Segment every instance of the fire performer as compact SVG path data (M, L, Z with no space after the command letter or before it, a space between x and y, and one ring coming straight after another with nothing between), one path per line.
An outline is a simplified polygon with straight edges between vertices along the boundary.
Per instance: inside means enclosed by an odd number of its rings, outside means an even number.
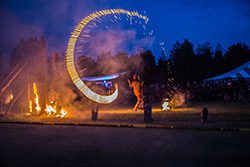
M142 109L143 109L143 83L144 83L137 74L135 74L133 75L133 79L132 83L130 80L128 80L129 86L132 90L133 88L134 95L135 95L137 99L137 103L135 105L133 109L133 111L137 111L139 109L137 108Z

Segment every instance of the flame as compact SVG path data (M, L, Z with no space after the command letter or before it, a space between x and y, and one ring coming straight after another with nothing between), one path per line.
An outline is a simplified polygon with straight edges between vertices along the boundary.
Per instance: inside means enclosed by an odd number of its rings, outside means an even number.
M50 101L50 104L46 104L45 113L44 112L43 116L52 117L58 117L62 118L67 116L68 114L66 110L62 107L58 107L57 103L54 101ZM39 103L39 97L36 83L33 83L33 92L35 96L34 99L29 101L29 113L26 115L32 115L33 112L36 111L36 114L41 112L42 110L42 109Z
M168 100L167 98L163 100L162 109L163 111L167 111L170 110L170 105L169 107L170 102L169 104L169 98Z
M55 108L54 108L50 105L46 105L46 109L45 110L48 116L50 116L57 112Z
M67 112L63 107L59 110L57 106L57 104L52 101L51 101L49 105L47 103L45 111L48 117L53 117L51 116L58 117L62 118L67 116Z
M40 113L41 109L39 102L39 98L37 88L37 86L34 82L33 84L33 88L35 96L34 102L35 104L35 108L38 113L39 111Z
M35 97L34 99L29 101L29 111L28 115L33 113L33 112L35 108L36 114L41 112L41 107L39 103L39 99L37 87L36 83L33 83L33 92L35 96Z
M27 114L31 114L32 112L33 107L32 106L32 101L30 99L29 104L29 113Z
M11 101L12 101L14 97L12 93L10 94L9 94L6 98L4 103L7 104L11 103Z
M60 111L61 117L65 117L67 114L67 112L63 107Z

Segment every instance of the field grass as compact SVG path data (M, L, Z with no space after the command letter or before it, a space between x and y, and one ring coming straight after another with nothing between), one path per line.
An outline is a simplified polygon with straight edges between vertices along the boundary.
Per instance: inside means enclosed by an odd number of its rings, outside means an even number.
M248 103L230 102L232 103L216 102L198 102L196 103L190 103L178 108L176 108L170 111L162 111L159 105L154 105L152 113L152 116L154 120L154 124L159 124L181 126L201 126L218 127L241 128L250 128L250 104ZM130 109L134 106L128 107L120 107L100 106L98 114L98 119L97 123L115 123L138 124L143 124L143 111L134 112ZM4 122L8 121L13 122L17 121L26 122L63 122L67 123L71 122L75 123L80 122L91 122L91 109L87 111L69 111L68 118L52 118L33 116L28 116L24 113L10 112L5 116L0 116L0 122ZM208 110L209 114L208 118L210 123L204 124L200 123L201 115L201 111L205 106Z

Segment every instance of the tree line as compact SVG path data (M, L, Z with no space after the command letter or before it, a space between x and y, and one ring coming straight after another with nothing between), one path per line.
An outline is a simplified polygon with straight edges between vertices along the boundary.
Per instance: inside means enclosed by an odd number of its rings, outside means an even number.
M127 71L129 74L138 73L146 83L144 84L152 84L157 83L170 85L174 83L177 84L184 85L188 82L194 82L192 81L200 82L205 79L211 77L227 72L241 65L250 60L250 48L245 44L241 43L237 43L230 46L225 50L218 44L214 49L209 42L199 45L195 49L193 44L188 40L186 39L182 42L177 41L172 47L167 55L162 51L162 55L156 56L149 50L138 53L133 55L129 55L125 52L121 52L115 55L108 53L100 53L96 60L91 57L83 55L77 58L77 65L80 75L97 76ZM47 56L45 59L48 59L48 55L44 50L46 50L46 40L42 37L39 39L31 37L28 41L20 40L20 43L13 50L10 58L12 69L18 62L32 58L34 64L39 58L36 56ZM41 49L36 49L36 47L40 48L41 47L43 52L38 54L35 52ZM0 56L1 67L4 62L2 61L2 57Z
M237 43L230 46L224 51L219 43L214 49L209 42L199 45L195 49L193 44L188 40L186 39L182 42L177 41L172 47L169 52L169 55L165 55L164 51L159 57L158 61L150 50L141 52L131 56L125 53L119 53L113 57L111 54L103 53L96 61L84 58L84 55L79 62L82 66L89 66L89 70L94 68L90 67L97 67L110 70L114 72L123 71L130 71L130 73L138 73L147 84L152 84L157 83L170 85L175 83L184 86L189 82L201 82L205 79L211 77L227 72L241 65L250 60L250 48L245 44L241 43ZM95 68L95 75L101 74L103 70L98 70Z
M182 43L178 42L175 43L170 51L170 56L171 66L173 71L174 77L177 83L184 84L188 82L197 81L201 81L207 78L222 74L231 70L241 65L250 60L250 51L249 47L245 44L241 43L237 43L230 46L224 51L220 45L217 45L214 50L210 43L205 43L200 46L199 44L195 52L192 42L185 40Z

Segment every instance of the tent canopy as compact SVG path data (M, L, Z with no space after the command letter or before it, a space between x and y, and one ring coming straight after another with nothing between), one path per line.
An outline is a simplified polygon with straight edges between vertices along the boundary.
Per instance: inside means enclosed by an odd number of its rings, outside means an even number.
M203 80L206 81L222 80L225 79L230 78L234 80L245 79L250 79L250 61L249 61L244 64L238 67L233 70L223 74L210 78Z

